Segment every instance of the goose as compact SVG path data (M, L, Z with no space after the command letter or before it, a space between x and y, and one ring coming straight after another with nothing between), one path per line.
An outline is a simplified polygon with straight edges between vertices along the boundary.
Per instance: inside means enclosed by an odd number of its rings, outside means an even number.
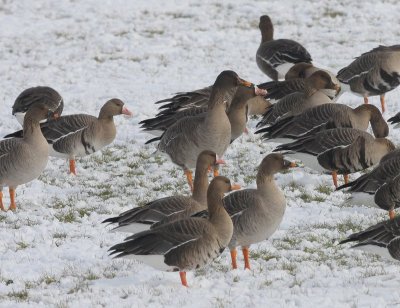
M367 132L358 129L350 128L336 128L322 131L314 134L310 133L300 137L294 142L280 145L272 151L289 151L284 153L291 157L294 157L303 161L305 165L319 172L326 172L326 169L319 164L317 157L318 155L328 150L339 147L344 147L352 144L360 136L365 138L366 142L374 144L379 149L378 153L382 153L385 149L392 147L392 143L384 138L375 138ZM357 153L359 153L360 164L366 164L368 160L371 160L371 153L367 153L357 146L352 148ZM333 183L337 188L337 176L336 172L332 172Z
M338 244L342 244L350 242L359 242L355 245L351 247L357 249L369 252L375 253L385 258L390 259L400 260L400 216L392 219L384 221L370 227L363 231L352 234L346 239Z
M325 104L313 107L308 109L296 116L286 117L277 121L269 127L262 128L255 132L256 134L265 133L262 136L263 139L274 139L274 141L282 142L282 139L287 142L304 134L311 131L320 131L326 129L344 127L354 128L366 131L370 123L375 137L380 138L387 137L389 132L389 128L381 113L378 108L372 105L366 104L361 105L354 109L344 104Z
M11 203L8 209L14 211L17 209L15 201L15 191L18 186L29 182L37 178L42 172L47 165L48 157L48 149L47 142L41 132L39 122L47 118L49 112L54 112L53 110L49 110L47 105L41 104L33 104L25 114L23 123L24 137L8 139L0 141L0 209L5 211L2 199L3 195L2 191L5 186L9 187L9 191Z
M380 99L382 111L383 113L385 110L385 101L384 99L385 93L395 89L400 83L400 45L386 46L380 45L356 58L355 60L346 67L342 68L337 74L337 78L342 84L342 89L363 97L364 99L364 103L368 103L368 97L373 96L380 95Z
M246 126L248 118L248 101L258 95L265 95L266 91L256 87L252 88L240 87L237 90L227 111L228 118L231 124L231 142L232 142L239 137L246 131ZM205 112L207 112L207 106L203 107L192 107L180 111L165 113L154 118L144 120L139 123L144 131L152 133L163 132L177 121L182 118L190 116L196 116Z
M388 211L390 219L393 220L395 216L394 209L400 207L400 177L397 176L389 180L377 189L374 199L375 202L380 208Z
M371 206L376 206L374 198L376 192L383 184L397 176L400 172L400 150L397 149L387 154L381 159L379 163L373 170L346 184L339 186L337 190L348 188L350 188L346 191L352 195L347 201L347 203L358 204L365 204Z
M157 269L167 271L179 271L182 285L188 287L186 276L186 272L191 270L196 269L208 264L221 254L230 242L233 231L233 222L224 208L222 200L225 193L240 188L231 184L230 179L220 176L216 176L211 182L207 192L207 200L208 210L210 214L208 219L197 217L191 217L168 223L152 229L135 234L125 239L125 241L111 247L110 250L112 255L116 254L117 258L122 257L131 258L140 261Z
M132 116L132 112L127 109L121 100L114 98L106 102L101 109L98 117L85 114L78 114L62 116L55 120L48 121L41 124L41 129L44 136L48 141L50 149L49 155L57 157L69 159L69 167L70 173L76 175L75 158L89 155L112 143L116 135L116 128L114 122L113 117L117 115L124 114L128 116ZM15 133L7 135L6 137L23 137L23 131L19 131Z
M320 105L333 102L332 99L340 89L339 86L334 84L329 74L323 71L317 71L305 80L306 85L302 92L295 92L286 96L268 108L262 119L256 127L259 127L274 123L279 117L283 117L297 115L309 108ZM329 90L330 96L326 95Z
M288 39L274 39L274 29L270 16L264 15L260 17L259 28L261 32L261 43L256 53L256 62L260 70L270 78L275 81L284 77L288 70L296 63L302 62L305 63L311 63L312 59L309 53L302 45L295 41Z
M394 144L389 140L385 138L367 138L364 136L359 136L349 145L344 147L340 146L329 149L321 153L317 157L318 163L325 169L331 171L334 177L335 188L338 188L337 179L335 182L335 174L343 174L345 183L348 183L348 174L363 170L375 165L387 154L393 151L395 148Z
M134 208L122 213L118 216L107 219L102 223L119 224L113 230L117 231L134 233L146 230L151 226L158 222L163 221L163 223L184 218L207 208L208 171L209 167L224 163L224 161L216 159L216 154L210 151L203 151L197 159L192 196L177 195L163 198L150 202L143 206Z
M51 87L43 86L38 86L26 89L19 94L14 103L12 107L12 115L14 115L19 123L23 126L24 117L29 108L34 105L39 104L43 104L48 107L49 110L55 110L49 113L48 117L43 120L47 120L59 117L63 111L64 103L62 98L58 92Z
M223 71L217 78L213 87L213 91L210 97L207 113L193 117L187 117L181 119L167 129L162 136L150 140L145 143L149 143L155 140L161 140L158 144L156 153L166 154L171 160L175 164L179 166L183 169L188 181L190 188L193 189L192 173L190 169L194 167L198 156L203 150L209 150L214 152L221 158L231 142L231 125L225 110L227 104L239 86L252 87L252 84L239 78L235 72L231 71Z

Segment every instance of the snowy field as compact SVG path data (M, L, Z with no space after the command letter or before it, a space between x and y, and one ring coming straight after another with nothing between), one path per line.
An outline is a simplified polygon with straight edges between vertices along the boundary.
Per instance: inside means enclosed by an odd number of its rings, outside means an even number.
M399 5L397 0L387 1L280 1L165 1L157 0L135 1L16 1L0 0L0 136L20 128L11 114L11 107L18 94L28 86L49 85L59 91L65 102L64 114L81 113L96 114L104 102L113 97L121 98L135 113L134 119L117 118L118 135L114 144L103 151L77 161L78 177L68 175L68 162L52 158L40 178L17 189L17 212L0 213L0 307L166 307L249 307L398 307L400 303L400 263L384 260L374 255L348 249L349 245L337 246L337 240L386 218L388 214L378 209L346 204L347 193L334 192L330 176L317 174L299 168L276 177L287 197L288 206L280 229L270 240L251 247L251 271L243 271L243 259L240 253L238 270L231 270L228 250L209 267L188 274L189 289L182 287L177 273L163 273L130 260L112 260L107 253L108 247L124 239L124 234L110 233L108 227L100 223L104 219L157 198L179 193L189 193L182 171L163 158L150 157L155 145L143 145L150 136L139 131L138 122L157 113L153 102L179 91L196 89L211 84L220 71L233 68L242 78L258 83L269 80L256 67L255 56L260 40L258 25L259 16L266 13L272 17L277 38L292 38L302 43L310 52L315 62L336 71L351 62L354 57L380 44L391 45L399 43L400 31ZM227 163L220 172L245 187L254 187L257 163L278 144L262 142L251 133L235 141L226 154ZM400 88L387 94L387 118L399 110ZM338 102L354 106L363 103L361 98L345 93ZM400 130L391 130L389 136L396 144L400 144ZM249 125L253 133L257 120L252 118ZM379 107L379 96L369 100ZM5 205L9 204L8 194L5 190Z

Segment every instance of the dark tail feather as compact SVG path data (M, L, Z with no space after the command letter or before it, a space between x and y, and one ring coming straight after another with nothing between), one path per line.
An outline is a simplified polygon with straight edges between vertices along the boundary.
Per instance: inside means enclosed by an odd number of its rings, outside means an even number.
M400 121L400 113L397 113L396 115L388 119L387 122L391 123L392 124L399 123Z
M112 223L117 223L120 217L118 216L114 216L116 217L113 217L106 219L103 221L101 222L104 223L109 223L114 224Z
M162 136L158 136L160 137L156 137L151 139L146 142L145 143L145 144L149 144L153 142L155 142L161 140Z
M21 130L7 135L5 136L3 137L6 138L23 138L23 130Z

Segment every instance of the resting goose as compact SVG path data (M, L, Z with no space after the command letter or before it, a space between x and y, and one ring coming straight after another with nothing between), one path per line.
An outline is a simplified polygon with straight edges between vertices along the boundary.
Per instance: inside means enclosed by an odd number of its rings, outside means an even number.
M23 124L24 138L13 138L0 141L0 209L5 211L2 199L3 195L2 193L3 187L8 186L11 202L9 210L16 211L15 194L16 186L27 183L37 178L42 172L47 165L48 157L48 147L47 142L40 130L40 121L47 118L49 111L48 107L43 104L35 104L30 107L25 116Z
M207 150L213 151L221 158L231 142L231 125L225 110L227 105L239 86L252 87L252 84L239 78L235 72L231 71L223 71L217 78L213 87L213 91L210 97L207 113L194 117L187 117L177 121L174 125L169 127L162 136L148 141L147 143L154 141L156 139L160 140L156 151L168 155L172 162L179 166L183 169L188 181L190 187L193 188L192 177L192 173L190 169L194 167L198 156L202 151Z
M226 177L219 176L214 178L211 182L207 192L207 200L208 210L210 214L208 219L197 217L192 217L165 224L150 230L144 231L133 235L125 239L125 241L110 248L111 254L117 254L116 257L122 257L131 258L142 262L160 270L173 271L179 271L182 285L187 287L186 272L195 269L202 267L210 263L224 251L232 237L233 229L232 221L223 206L222 200L225 193L238 188L230 183Z
M376 139L368 133L354 128L336 128L314 133L316 134L311 133L300 137L294 142L280 145L273 151L289 151L288 155L304 161L305 165L319 172L324 172L327 170L319 164L317 156L326 151L335 148L349 146L361 136L370 144L377 146L377 153L380 154L392 146L391 142L384 138L378 138ZM369 154L361 147L362 143L357 146L352 147L351 150L355 153L350 164L360 163L361 165L368 164L368 161L375 160L375 155L368 150ZM335 187L337 187L337 174L332 171L332 176Z
M270 106L267 110L259 124L257 125L258 127L273 123L280 117L284 117L298 115L307 109L316 106L333 102L331 98L335 96L339 89L338 85L334 84L329 74L323 71L317 71L305 80L306 85L302 92L297 92L287 95L276 103ZM328 89L330 96L325 93Z
M298 137L310 131L318 131L326 129L344 127L354 128L366 131L370 123L375 137L379 138L386 137L389 132L388 126L378 108L372 105L364 104L353 109L347 105L341 104L322 104L308 109L296 116L286 117L277 121L270 126L259 130L255 132L256 134L263 133L262 138L267 139L279 139L286 138L285 141Z
M113 230L117 231L134 233L148 229L156 223L162 221L163 223L188 217L197 212L207 208L208 171L208 168L224 162L217 159L215 153L208 151L203 151L197 159L192 197L180 195L165 197L148 203L141 207L136 207L123 213L118 216L107 219L103 223L119 224Z
M400 216L390 220L383 221L360 232L352 234L346 239L340 242L340 244L351 242L359 242L355 245L351 247L354 248L369 252L375 253L384 257L388 259L394 259L400 261Z
M12 113L16 118L18 122L22 125L24 120L24 116L31 106L38 104L43 104L50 110L55 110L48 114L48 115L45 119L49 120L60 116L63 110L64 104L63 100L59 93L51 87L43 86L38 86L29 88L20 93L16 99L12 108Z
M394 45L392 46L380 46L362 54L346 67L342 68L337 75L338 80L344 85L342 88L355 94L364 97L364 102L368 104L368 97L373 96L380 95L381 106L384 113L385 109L385 104L384 97L385 93L394 89L400 84L400 45Z
M243 132L246 131L246 126L248 118L248 104L249 100L257 96L261 96L266 94L266 91L258 88L239 87L235 94L229 107L228 108L227 113L231 126L231 142L240 137ZM181 119L181 118L195 116L207 112L208 109L206 105L205 107L193 107L181 110L182 111L173 111L159 115L154 118L144 120L139 123L144 131L157 134L164 131Z
M76 175L75 160L76 157L82 157L93 153L112 143L116 135L116 129L113 118L114 116L122 114L132 116L132 113L126 108L121 100L115 98L106 102L101 109L98 117L85 114L78 114L63 116L55 120L49 121L41 124L41 129L43 134L49 143L50 149L49 155L69 159L70 173ZM20 131L12 134L5 137L21 137L24 133Z
M264 15L260 17L259 28L261 32L261 43L256 54L256 61L258 66L261 71L273 80L282 79L290 68L296 63L302 62L305 63L310 63L312 60L310 55L306 49L302 45L295 41L288 39L274 39L274 29L270 16Z

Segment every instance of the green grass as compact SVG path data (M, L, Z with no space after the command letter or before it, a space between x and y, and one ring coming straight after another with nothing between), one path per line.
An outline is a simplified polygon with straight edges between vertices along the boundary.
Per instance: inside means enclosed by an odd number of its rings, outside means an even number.
M21 291L13 291L8 293L7 296L12 299L18 302L27 301L29 296L28 291L25 289Z

